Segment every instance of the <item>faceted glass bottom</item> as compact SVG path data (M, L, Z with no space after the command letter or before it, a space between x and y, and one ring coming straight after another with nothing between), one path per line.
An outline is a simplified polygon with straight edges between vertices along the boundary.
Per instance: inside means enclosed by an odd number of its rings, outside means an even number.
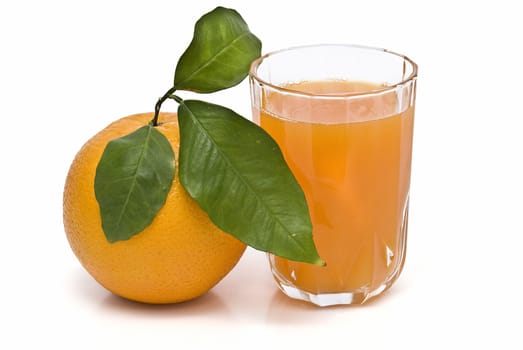
M354 291L333 293L321 293L317 294L301 290L289 283L284 279L279 278L277 271L273 270L273 274L278 286L284 294L294 299L306 301L321 307L339 305L358 305L363 304L369 300L381 294L386 290L391 287L394 282L399 276L401 269L397 271L397 273L388 280L373 290L362 288Z
M279 271L278 270L274 255L268 253L268 258L273 276L283 293L292 298L309 302L319 306L347 305L354 304L362 304L379 295L392 286L399 276L404 266L406 251L407 230L408 222L408 200L403 211L402 223L398 235L398 248L393 269L380 284L375 284L371 287L367 285L350 290L338 292L323 292L317 293L301 289L295 285L293 281ZM322 285L317 285L310 287L320 289ZM294 271L290 275L291 278L295 278Z

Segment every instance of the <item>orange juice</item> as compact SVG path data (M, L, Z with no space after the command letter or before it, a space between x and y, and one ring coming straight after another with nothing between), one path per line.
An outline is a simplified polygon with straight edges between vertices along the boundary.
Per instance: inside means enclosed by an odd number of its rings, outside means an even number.
M394 94L375 94L370 98L349 100L342 98L317 98L306 104L290 95L269 93L263 96L261 106L253 111L254 120L274 138L281 148L285 158L305 193L313 224L313 237L320 256L327 262L325 268L272 256L271 263L273 271L278 277L301 290L314 294L354 291L379 292L388 287L399 274L404 260L410 175L414 106L398 111L398 96ZM344 96L363 91L380 90L383 86L362 82L351 82L343 80L327 80L287 84L284 88L315 95Z

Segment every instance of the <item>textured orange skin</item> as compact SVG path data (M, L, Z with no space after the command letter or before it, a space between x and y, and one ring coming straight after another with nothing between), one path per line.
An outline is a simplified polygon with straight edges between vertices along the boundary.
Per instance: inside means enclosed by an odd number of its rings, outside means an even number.
M129 116L116 121L89 140L77 154L70 168L66 181L63 200L63 214L64 226L67 238L73 251L86 270L103 286L110 291L125 298L141 302L159 304L180 302L195 298L205 293L221 280L236 264L247 247L235 238L217 228L210 220L207 215L187 193L180 183L176 174L166 202L152 223L141 232L128 240L109 243L102 230L99 208L94 191L94 182L96 167L107 144L110 140L126 135L147 124L153 117L153 113L146 113ZM178 160L179 136L177 117L175 113L160 113L158 130L169 139Z

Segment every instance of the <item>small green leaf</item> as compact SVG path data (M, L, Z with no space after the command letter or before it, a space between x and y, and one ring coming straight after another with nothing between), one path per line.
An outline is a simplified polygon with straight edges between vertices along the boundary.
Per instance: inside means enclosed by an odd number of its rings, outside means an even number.
M180 180L187 191L208 214L213 222L219 227L254 248L294 260L318 264L323 263L317 252L312 239L312 227L305 197L301 189L287 165L277 144L263 129L227 108L200 101L192 100L181 103L178 109L181 136L180 157Z
M164 135L149 124L126 136L113 140L107 144L96 171L95 182L95 195L100 207L103 229L109 243L128 239L140 232L151 223L159 210L164 204L174 177L174 155L171 145Z
M241 82L247 75L252 61L261 55L261 41L251 33L245 21L235 10L218 7L212 11L202 16L197 22L195 26L193 38L189 46L180 58L177 65L175 73L174 84L178 90L189 90L202 93L207 93L229 88Z

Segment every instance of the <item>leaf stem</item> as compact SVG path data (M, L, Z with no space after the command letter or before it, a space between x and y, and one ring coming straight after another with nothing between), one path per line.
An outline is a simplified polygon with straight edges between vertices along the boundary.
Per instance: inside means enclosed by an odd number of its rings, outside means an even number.
M184 103L184 100L180 97L174 94L173 94L169 96L169 98L174 99L177 103L182 104Z
M166 99L170 98L172 94L176 91L176 86L172 86L162 97L160 97L155 106L155 111L154 116L151 122L152 126L155 127L158 125L158 119L161 106Z

